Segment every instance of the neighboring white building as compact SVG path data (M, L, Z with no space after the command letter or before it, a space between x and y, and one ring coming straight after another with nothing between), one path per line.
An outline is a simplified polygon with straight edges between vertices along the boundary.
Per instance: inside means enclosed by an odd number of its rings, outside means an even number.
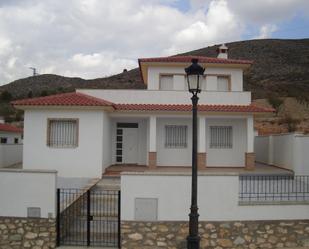
M201 84L202 91L199 95L198 146L198 166L200 170L210 167L240 167L250 169L254 168L254 131L253 122L256 115L272 112L273 110L254 106L251 102L251 93L243 91L243 71L251 66L252 61L227 59L227 48L222 48L217 58L213 58L197 56L179 56L139 59L139 65L142 79L148 89L142 90L77 90L76 92L23 100L13 102L14 107L25 110L23 169L56 169L60 176L85 177L99 177L110 165L145 165L152 169L158 169L164 166L175 167L187 167L191 165L191 136L192 131L191 118L191 95L187 90L187 86L184 68L191 64L192 58L199 58L199 64L206 68L205 75Z
M21 163L22 159L22 135L23 131L22 129L9 124L4 123L1 118L0 125L0 168L5 167L19 163Z

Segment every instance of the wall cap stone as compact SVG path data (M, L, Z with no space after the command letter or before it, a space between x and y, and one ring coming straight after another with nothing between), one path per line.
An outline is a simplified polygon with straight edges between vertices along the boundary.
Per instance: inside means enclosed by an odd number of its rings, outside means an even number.
M0 170L0 174L1 172L16 173L48 173L57 174L57 170L46 170L40 169L36 170L32 169L15 169L5 168L1 168Z
M141 175L160 176L191 176L191 171L179 171L175 172L157 171L147 171L143 172L122 172L121 175ZM235 172L205 172L199 171L198 174L200 176L239 176L240 174L241 173Z

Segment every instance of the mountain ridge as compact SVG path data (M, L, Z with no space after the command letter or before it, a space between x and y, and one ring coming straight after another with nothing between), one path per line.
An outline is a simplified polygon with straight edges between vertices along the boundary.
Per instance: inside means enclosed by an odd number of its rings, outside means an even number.
M309 95L309 39L265 39L241 41L226 43L229 48L229 58L253 60L254 62L250 69L244 72L244 90L251 91L254 99L263 98L273 94L283 97L296 97L305 95ZM146 88L142 81L139 69L135 68L124 72L107 77L92 79L84 79L77 77L68 77L50 74L46 74L20 79L7 84L0 87L0 91L6 91L10 92L14 99L26 98L31 92L31 96L42 96L56 93L73 91L77 88L106 89L142 89ZM219 45L215 45L183 53L177 55L195 55L212 57L216 57L217 53L216 50Z

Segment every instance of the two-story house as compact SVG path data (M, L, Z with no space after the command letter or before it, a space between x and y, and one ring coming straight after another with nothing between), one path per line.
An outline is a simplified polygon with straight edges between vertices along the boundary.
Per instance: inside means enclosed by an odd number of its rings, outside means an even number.
M119 166L123 165L132 166L140 165L148 169L158 170L162 167L190 167L192 146L191 95L187 89L186 77L184 68L191 64L192 58L197 58L200 65L206 68L201 85L202 91L199 95L198 130L198 168L202 170L208 167L240 167L248 169L254 169L254 115L264 114L273 110L255 106L251 104L251 93L243 91L243 71L251 66L252 61L228 59L228 52L226 46L221 46L217 58L213 58L197 56L177 56L153 58L143 58L138 60L142 79L148 89L142 90L114 90L82 89L75 92L16 101L12 104L16 107L25 110L23 169L57 169L60 176L98 177L111 165Z

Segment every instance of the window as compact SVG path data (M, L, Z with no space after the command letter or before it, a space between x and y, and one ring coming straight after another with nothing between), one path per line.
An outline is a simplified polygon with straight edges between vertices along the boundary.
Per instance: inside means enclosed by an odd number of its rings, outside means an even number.
M210 129L210 148L217 148L221 149L228 148L232 148L232 126L211 126Z
M217 79L218 85L217 87L218 91L228 91L230 90L229 81L229 76L218 76Z
M78 145L78 120L74 119L52 119L48 121L48 143L47 141L48 146L53 147L77 147Z
M14 143L17 144L18 144L19 140L18 138L14 138Z
M9 140L5 137L1 137L0 139L0 143L3 144L7 144L7 140Z
M116 133L116 161L117 163L121 163L122 162L123 154L122 148L123 146L122 142L123 140L123 130L120 128L119 127L123 126L118 123L117 126L118 127Z
M183 125L166 125L165 128L165 147L168 148L186 148L187 146L187 126Z
M200 77L200 88L202 91L206 91L207 89L207 83L206 76L202 76L204 77Z
M173 75L161 75L160 78L160 90L173 90Z

